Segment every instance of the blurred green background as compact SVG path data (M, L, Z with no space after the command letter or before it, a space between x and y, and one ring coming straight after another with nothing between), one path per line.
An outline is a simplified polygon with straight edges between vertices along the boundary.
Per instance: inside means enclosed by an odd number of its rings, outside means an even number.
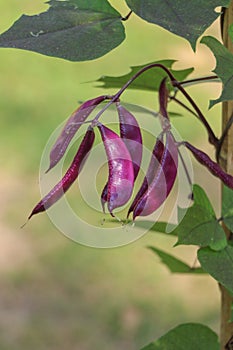
M194 66L196 70L193 76L206 75L214 68L214 58L204 46L199 44L194 54L188 43L158 27L150 25L133 15L125 24L127 37L123 44L105 56L92 62L74 63L20 50L0 49L0 98L1 126L0 130L1 168L0 279L0 350L46 350L61 350L65 349L94 350L138 349L162 334L170 328L182 322L203 322L218 331L219 323L219 298L218 285L208 276L172 275L146 247L153 244L193 264L195 259L195 249L191 247L172 248L174 238L153 233L149 233L130 245L113 249L95 249L79 245L66 238L52 224L46 214L35 217L23 229L19 228L25 221L32 208L39 199L38 172L41 154L50 135L59 124L71 114L78 102L107 92L99 88L95 88L93 83L84 84L84 82L93 81L102 75L121 75L128 72L129 66L144 64L155 60L170 58L178 60L174 67L183 68ZM5 31L22 13L34 14L48 7L40 0L0 0L0 32ZM205 132L199 123L190 115L174 119L174 124L184 138L188 139L213 154L212 148L207 145ZM219 183L195 162L195 180L206 189L217 210L219 210ZM220 87L212 83L188 88L203 110L207 110L209 99L218 97ZM124 94L124 101L145 105L156 110L156 97L151 93L129 91ZM214 108L206 114L217 133L220 129L220 106ZM129 11L123 1L111 0L112 4L124 15ZM218 35L218 24L214 24L208 32Z

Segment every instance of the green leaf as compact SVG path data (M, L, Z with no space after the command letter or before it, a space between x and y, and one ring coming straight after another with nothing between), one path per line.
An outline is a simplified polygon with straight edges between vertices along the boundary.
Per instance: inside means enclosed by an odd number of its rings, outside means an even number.
M210 108L216 104L224 101L233 100L233 68L232 70L233 62L233 56L226 47L221 44L218 40L210 36L206 36L202 38L201 42L209 47L212 51L216 59L216 66L214 71L218 76L221 80L223 84L223 90L221 95L218 99L210 101Z
M136 221L135 222L134 227L137 228L144 228L142 229L149 228L147 229L151 232L152 231L160 233L164 233L170 235L176 235L174 232L175 229L177 225L168 223L166 222L154 222L147 220L140 220ZM168 233L168 229L169 227L169 231Z
M222 217L225 224L229 229L230 230L233 232L233 190L229 188L226 186L224 186L223 189L222 208Z
M150 249L156 254L160 257L161 261L165 264L172 273L194 273L196 274L205 273L202 268L192 268L188 265L182 261L159 249L151 246L152 247L147 247Z
M178 235L178 240L176 245L186 244L187 245L197 245L202 247L209 246L215 250L220 250L224 248L227 244L226 236L223 229L219 223L216 217L212 206L207 196L202 188L198 185L194 185L193 190L194 200L194 204L187 210L186 214L181 222L175 229L173 233Z
M232 295L233 293L233 247L229 245L220 251L214 251L208 247L204 248L200 248L198 252L198 258L201 265L204 270L208 273L221 284L229 290Z
M205 350L209 349L214 350L219 350L220 346L218 340L217 334L212 331L211 329L204 325L195 323L189 323L185 324L182 324L174 328L153 343L150 344L142 349L140 350Z
M125 36L120 14L111 6L107 0L68 0L64 1L54 0L49 0L50 9L38 15L31 16L23 15L14 23L12 27L0 36L0 47L11 48L16 48L33 51L46 55L57 57L73 61L82 61L95 59L107 53L117 46L124 40Z
M128 88L134 89L154 91L158 91L161 82L164 77L166 77L166 73L162 69L158 67L153 68L146 71L135 80ZM139 66L134 66L130 67L131 71L125 75L119 77L107 76L103 76L98 79L97 82L102 82L101 88L119 88L123 86L131 77L141 69L151 64L157 63L162 64L167 68L171 68L175 61L176 60L161 60ZM177 80L182 81L187 78L187 76L193 72L193 68L189 68L184 70L170 70Z
M190 43L193 49L195 49L197 39L211 24L220 14L215 12L215 7L220 6L227 7L231 0L189 0L188 2L183 0L166 0L168 1L160 0L126 0L129 7L139 16L147 21L161 26L169 31L187 39Z

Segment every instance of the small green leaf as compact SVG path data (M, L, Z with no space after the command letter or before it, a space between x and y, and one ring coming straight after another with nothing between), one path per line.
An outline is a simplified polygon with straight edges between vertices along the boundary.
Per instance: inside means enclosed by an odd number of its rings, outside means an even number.
M33 51L46 55L66 59L72 61L82 61L94 59L102 56L117 46L124 40L125 36L120 14L111 6L107 0L68 0L64 1L54 0L49 1L50 8L46 11L38 15L31 16L23 15L14 23L12 27L0 36L0 47L11 48L16 48Z
M204 270L208 273L221 284L229 290L232 295L233 293L233 247L229 245L220 251L214 251L208 247L204 248L200 248L198 252L198 258L201 265Z
M210 202L207 196L202 188L198 185L194 185L193 190L194 200L194 204L187 211L183 219L179 225L175 229L173 233L178 235L178 240L176 245L186 244L187 245L197 245L202 247L209 246L214 250L220 250L224 248L227 244L226 236L223 229L219 223L215 215L214 211Z
M213 332L210 328L204 325L195 323L189 323L185 324L182 324L174 328L153 343L150 344L142 349L140 350L205 350L209 349L214 350L219 350L220 346L218 340L217 334Z
M214 71L218 76L221 80L223 84L223 90L221 95L218 99L210 101L210 108L216 104L224 101L233 100L233 68L232 70L233 62L233 56L225 46L221 44L218 40L210 36L206 36L202 38L201 42L209 47L212 51L216 59L216 66Z
M195 49L197 39L211 24L220 14L215 12L215 7L220 6L227 7L231 0L189 0L188 2L183 0L140 0L126 0L129 7L139 16L147 21L161 26L169 31L187 39L190 43L193 49Z
M182 261L159 249L154 247L147 247L150 249L156 254L160 257L161 261L165 264L172 273L194 273L196 274L205 273L202 268L192 268L188 265Z
M128 88L133 89L145 90L152 91L158 91L161 82L164 77L166 77L166 73L159 67L155 67L147 71L146 71L135 80ZM171 68L175 60L160 60L162 61L157 61L143 65L139 66L134 66L130 67L131 71L125 75L119 77L107 76L100 77L96 82L102 82L101 88L119 88L123 86L131 77L141 69L151 64L156 63L163 64L166 68ZM193 68L190 68L182 70L170 70L177 80L182 81L187 78L187 76L193 72Z
M233 190L229 188L226 186L224 186L223 189L222 208L222 217L225 224L233 233Z

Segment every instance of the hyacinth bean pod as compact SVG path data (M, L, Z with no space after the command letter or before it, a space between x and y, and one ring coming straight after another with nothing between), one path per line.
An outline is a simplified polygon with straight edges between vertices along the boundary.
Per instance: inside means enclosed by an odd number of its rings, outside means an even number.
M163 153L162 158L152 182L150 184L147 189L137 202L134 208L133 213L133 220L138 216L146 216L151 214L161 206L164 202L168 196L174 184L176 177L177 173L178 159L178 152L177 145L171 133L167 131L166 136L166 141L165 148Z
M183 143L192 153L196 160L207 168L213 175L217 177L228 187L233 189L233 176L232 176L228 174L223 171L219 164L210 159L210 158L207 154L200 150L195 147L188 142L183 142Z
M115 209L122 206L127 203L131 196L133 190L134 180L134 171L131 157L129 152L125 144L120 137L114 132L100 123L99 122L98 126L104 145L107 156L108 162L109 172L107 190L107 198L108 210L113 217L115 215L111 212Z
M143 195L147 190L149 185L150 185L158 169L159 164L161 161L164 152L163 133L161 133L158 137L154 147L150 161L147 172L145 176L142 184L133 201L128 211L128 213L127 218L129 215L134 209L138 201Z
M120 135L124 142L131 156L133 162L134 174L134 181L137 177L140 169L142 157L142 137L139 125L135 117L131 113L118 103L117 104L117 108L120 124Z
M71 186L78 176L87 158L88 154L92 147L95 137L95 135L92 127L89 127L83 139L75 156L71 165L63 177L53 188L34 208L31 213L28 219L29 219L34 215L40 212L42 212L49 208L62 197L62 196Z
M169 116L167 111L168 95L169 97L168 91L166 85L166 78L164 78L161 83L159 89L159 116L163 131L164 130L168 130L170 127L170 123Z
M107 182L104 187L101 194L101 202L103 213L105 213L105 204L107 203L108 189L108 182Z
M116 104L117 108L120 125L120 136L125 144L130 154L133 163L134 175L134 181L137 179L138 173L140 169L142 157L142 137L139 125L135 117L118 102ZM101 197L101 202L104 213L105 211L104 207L107 200L107 189L108 184L106 184L102 192Z
M88 117L97 105L110 97L105 95L104 96L100 96L85 102L78 108L74 111L66 123L51 150L50 155L50 164L47 172L55 166L60 160L63 156L72 139L82 124Z

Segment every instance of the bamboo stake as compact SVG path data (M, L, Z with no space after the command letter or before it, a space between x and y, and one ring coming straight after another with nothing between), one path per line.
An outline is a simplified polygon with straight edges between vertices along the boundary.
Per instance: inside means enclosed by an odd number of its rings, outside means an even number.
M229 321L231 317L231 310L233 299L232 297L224 287L220 285L221 295L221 315L220 336L220 340L221 350L229 350L233 349L233 322ZM233 176L233 126L231 126L224 140L220 156L220 163L224 170ZM225 12L223 20L223 41L225 46L233 53L233 44L228 34L229 25L233 23L233 2L232 0L228 8ZM223 103L222 110L222 130L224 130L229 120L233 114L233 101L228 101ZM228 239L230 235L229 230L225 229L226 235Z

